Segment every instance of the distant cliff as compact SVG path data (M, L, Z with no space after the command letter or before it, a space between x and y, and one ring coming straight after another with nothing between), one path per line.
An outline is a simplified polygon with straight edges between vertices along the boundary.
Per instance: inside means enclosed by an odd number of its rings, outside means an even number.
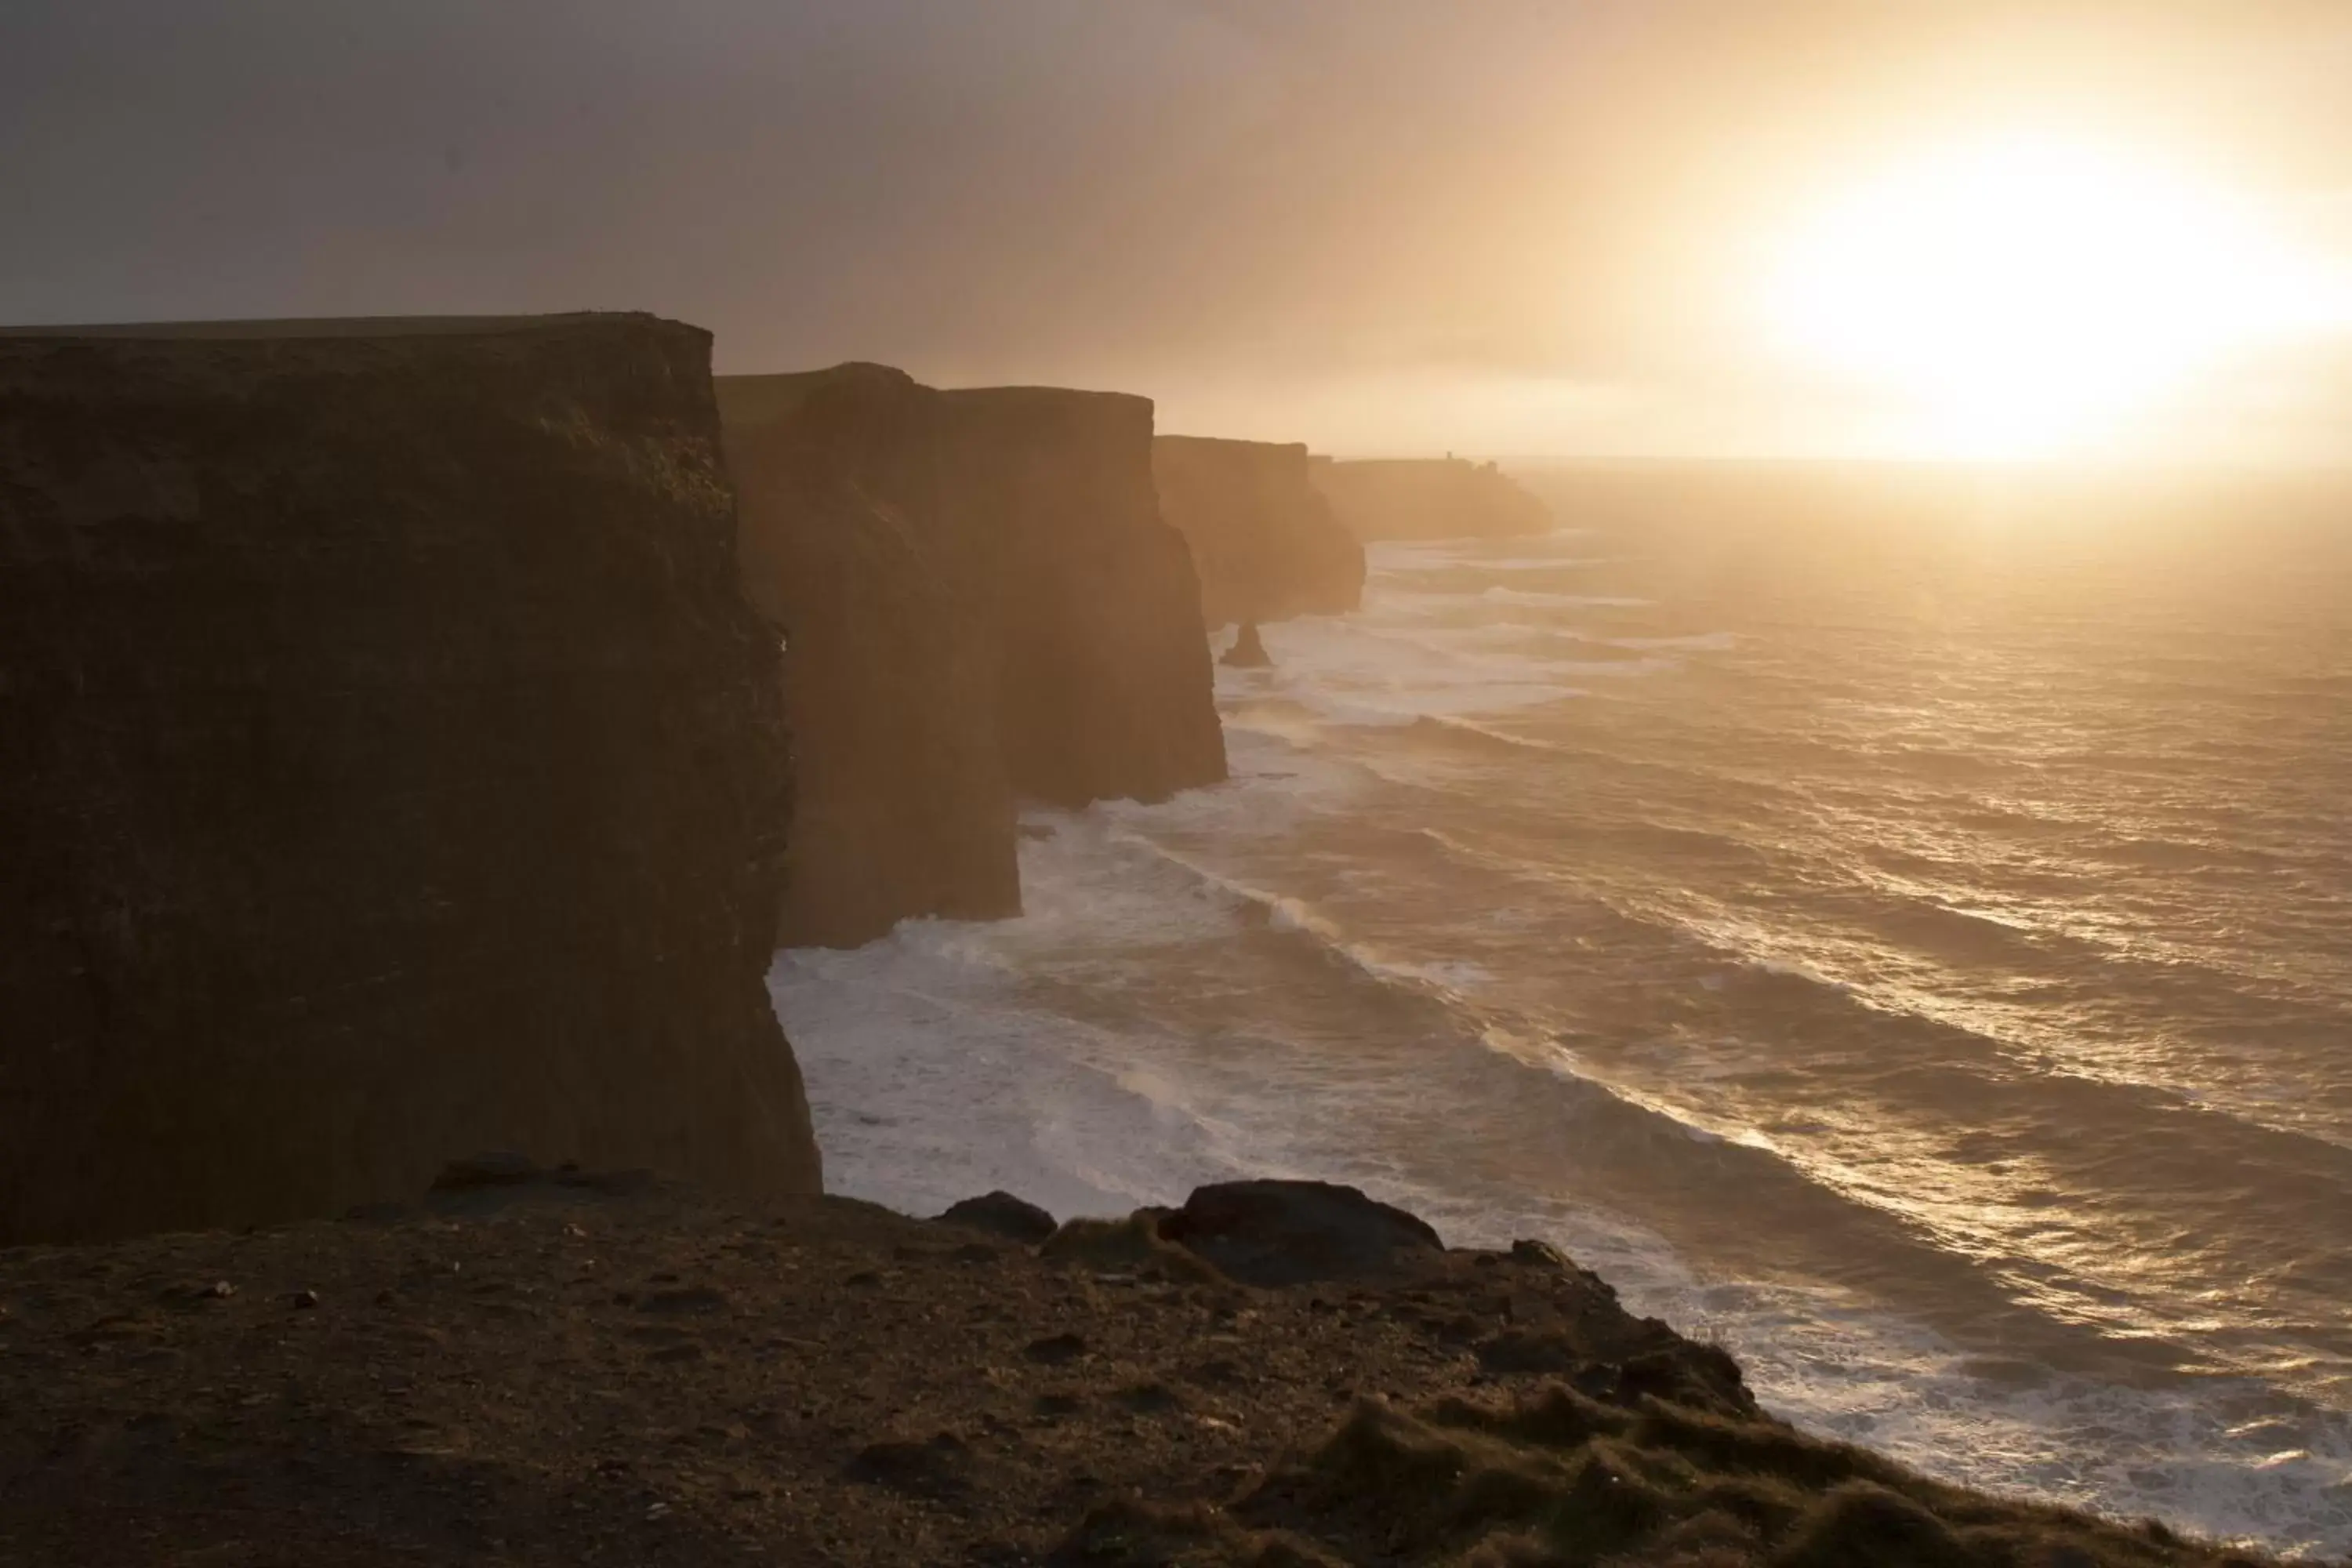
M1556 524L1547 506L1491 463L1477 464L1452 457L1436 459L1313 460L1313 480L1328 499L1340 520L1360 539L1369 541L1526 535L1549 531Z
M842 946L869 940L907 916L983 917L1017 911L1014 796L1074 806L1106 798L1154 799L1225 776L1194 569L1181 537L1160 520L1150 471L1151 405L1144 398L1031 387L940 393L885 367L852 364L807 374L719 378L719 395L743 511L742 560L749 593L789 638L786 683L796 727L799 793L784 940Z
M799 1074L762 987L782 876L788 767L773 638L741 597L703 331L644 316L324 322L0 333L0 1243L269 1221L418 1191L448 1160L485 1148L681 1173L718 1191L756 1196L815 1190L819 1167Z
M1003 654L998 715L1007 770L1019 794L1070 807L1109 797L1151 801L1227 776L1196 573L1183 537L1161 519L1152 472L1152 404L1141 396L1010 386L944 394L960 482L961 522L991 578Z
M1163 514L1186 538L1201 577L1204 619L1211 626L1351 611L1360 605L1365 568L1363 549L1310 479L1307 450L1304 446L1163 435L1154 441L1153 463Z
M740 497L740 557L749 596L790 638L784 682L796 744L792 868L779 936L782 944L854 945L881 935L908 915L991 918L1019 912L1014 805L996 728L1001 654L991 596L979 586L982 560L961 530L972 483L946 438L943 395L885 366L852 364L814 374L718 379L728 458Z

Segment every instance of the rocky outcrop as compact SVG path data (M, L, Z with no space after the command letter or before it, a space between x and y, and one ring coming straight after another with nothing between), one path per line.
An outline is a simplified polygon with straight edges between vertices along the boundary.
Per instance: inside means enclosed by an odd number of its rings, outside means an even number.
M942 395L893 369L857 363L808 374L719 378L728 460L740 497L740 560L748 595L789 638L784 689L797 746L791 871L778 937L782 945L855 945L879 936L908 916L990 919L1020 911L1013 802L996 729L1001 655L990 595L980 590L984 562L959 531L971 485L945 438Z
M815 1190L820 1173L800 1077L762 987L782 874L788 767L773 637L741 598L703 331L644 316L298 323L0 333L0 1243L272 1221L420 1190L446 1162L488 1147L608 1166L651 1166L750 1197Z
M958 477L959 523L991 582L1002 655L998 721L1006 769L1018 793L1066 807L1114 797L1154 801L1227 776L1195 570L1183 537L1161 519L1152 472L1152 405L1141 396L1010 386L943 394Z
M1153 464L1163 513L1186 538L1201 578L1204 619L1209 626L1351 611L1360 605L1365 574L1364 551L1310 479L1307 450L1304 446L1163 435L1154 441Z
M1225 776L1195 574L1182 538L1160 520L1150 471L1151 405L1144 398L1030 387L940 393L884 366L853 364L805 374L719 378L729 457L743 502L742 564L750 595L789 639L786 682L798 742L798 805L782 935L788 943L857 944L912 915L982 918L1018 912L1015 795L1073 807L1101 798L1154 799Z
M1358 538L1365 541L1514 536L1548 532L1556 526L1549 508L1491 462L1476 463L1449 456L1439 459L1312 460L1312 478L1345 526Z

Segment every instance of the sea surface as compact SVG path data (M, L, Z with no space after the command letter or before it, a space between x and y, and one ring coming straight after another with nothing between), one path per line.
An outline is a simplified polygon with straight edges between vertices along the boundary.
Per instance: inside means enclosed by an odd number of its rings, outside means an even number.
M1000 1185L1067 1214L1113 1213L1244 1173L1333 1178L1414 1209L1460 1244L1545 1237L1612 1279L1633 1305L1733 1350L1768 1406L1810 1428L1874 1446L1940 1476L2304 1552L2352 1553L2352 489L2317 479L2058 479L1917 471L1755 468L1524 470L1563 523L1548 537L1374 546L1362 612L1265 626L1273 670L1218 673L1234 782L1163 804L1029 814L1024 918L996 924L914 922L864 950L781 954L771 988L807 1073L833 1188L922 1214Z

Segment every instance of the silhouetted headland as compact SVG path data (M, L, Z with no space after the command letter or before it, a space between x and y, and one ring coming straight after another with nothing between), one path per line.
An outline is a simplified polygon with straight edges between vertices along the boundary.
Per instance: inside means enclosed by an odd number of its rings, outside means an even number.
M1328 498L1339 519L1360 541L1418 540L1461 537L1503 537L1549 532L1556 524L1546 505L1491 462L1478 463L1450 456L1443 458L1313 459L1313 481Z

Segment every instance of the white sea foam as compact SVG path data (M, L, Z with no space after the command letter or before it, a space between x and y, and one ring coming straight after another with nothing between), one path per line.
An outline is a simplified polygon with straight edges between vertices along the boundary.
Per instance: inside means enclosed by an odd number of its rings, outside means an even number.
M1274 667L1260 671L1220 668L1217 690L1228 713L1276 699L1335 724L1397 727L1424 717L1498 712L1528 708L1585 694L1571 675L1619 673L1610 661L1549 660L1437 646L1411 633L1328 618L1309 618L1261 628Z

